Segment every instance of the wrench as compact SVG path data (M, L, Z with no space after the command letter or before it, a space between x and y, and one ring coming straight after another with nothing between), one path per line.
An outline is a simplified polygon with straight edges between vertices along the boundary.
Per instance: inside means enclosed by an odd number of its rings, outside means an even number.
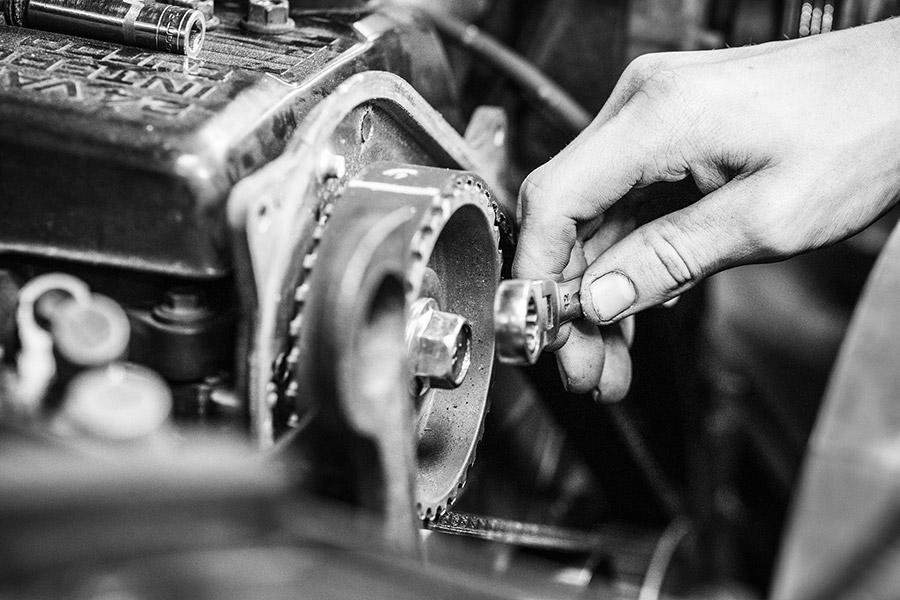
M534 365L542 351L556 340L561 324L583 317L580 295L582 277L566 281L514 279L501 281L496 293L494 305L494 327L497 356L501 363L517 365Z

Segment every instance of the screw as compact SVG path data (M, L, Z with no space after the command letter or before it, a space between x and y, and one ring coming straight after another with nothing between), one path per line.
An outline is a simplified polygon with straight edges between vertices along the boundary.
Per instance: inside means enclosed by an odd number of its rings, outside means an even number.
M289 0L250 0L246 18L241 21L241 26L253 32L263 34L273 34L284 33L293 29L295 24L289 15Z
M454 389L460 386L464 380L470 364L471 326L465 318L459 315L438 310L437 302L431 298L423 298L416 301L410 309L407 337L409 352L409 361L414 375L432 387L444 389Z

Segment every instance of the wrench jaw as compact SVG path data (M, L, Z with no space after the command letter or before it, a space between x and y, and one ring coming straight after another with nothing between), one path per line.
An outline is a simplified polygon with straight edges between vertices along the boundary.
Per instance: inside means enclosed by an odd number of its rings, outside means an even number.
M523 366L534 365L542 352L556 337L559 328L558 324L559 304L554 281L512 279L501 282L496 293L494 305L494 325L497 357L500 363Z

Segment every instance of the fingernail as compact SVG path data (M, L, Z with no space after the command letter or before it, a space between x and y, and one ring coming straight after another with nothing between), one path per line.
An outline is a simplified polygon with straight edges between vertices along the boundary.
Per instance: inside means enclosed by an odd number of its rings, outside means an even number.
M634 304L636 297L636 292L633 284L630 279L620 272L611 272L602 276L591 283L590 290L593 306L601 321L610 321L622 313Z

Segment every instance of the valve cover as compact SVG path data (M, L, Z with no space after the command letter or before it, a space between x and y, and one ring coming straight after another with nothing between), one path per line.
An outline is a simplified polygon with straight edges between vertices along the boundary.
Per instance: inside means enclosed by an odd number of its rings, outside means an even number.
M0 218L0 253L18 253L190 278L215 278L229 273L232 267L224 205L233 184L279 155L300 121L317 102L351 74L372 69L393 72L408 80L437 108L455 105L443 55L432 31L409 17L380 12L344 13L306 13L294 15L298 27L280 35L257 35L238 27L243 14L236 3L215 8L223 24L209 34L198 60L74 37L11 27L0 27L0 187L5 205ZM430 52L415 52L424 43Z

